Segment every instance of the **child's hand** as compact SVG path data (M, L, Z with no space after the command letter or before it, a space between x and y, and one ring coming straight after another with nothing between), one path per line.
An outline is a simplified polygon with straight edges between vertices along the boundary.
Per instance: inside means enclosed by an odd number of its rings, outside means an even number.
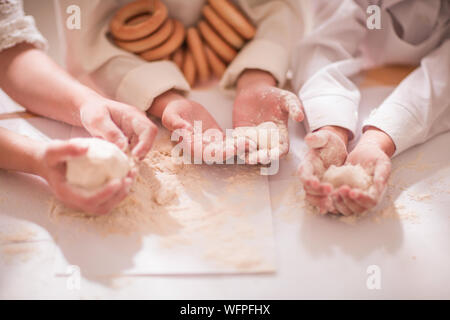
M296 95L285 90L280 89L276 87L276 81L273 76L266 72L258 70L246 70L239 78L237 86L237 95L234 103L233 114L233 128L257 126L264 122L273 122L277 124L287 126L289 114L296 121L301 122L304 118L303 108L300 101ZM283 150L281 156L288 152L288 148Z
M357 189L352 189L347 186L342 186L332 194L333 203L338 212L347 215L360 214L376 206L380 200L385 189L391 172L391 162L390 158L395 150L395 146L390 137L381 131L372 128L365 133L356 147L347 157L346 163L355 165L359 164L364 168L369 175L373 176L373 184L367 192Z
M204 107L198 103L187 99L183 96L173 91L169 91L156 99L150 110L150 114L161 117L162 125L172 132L176 130L187 130L191 135L184 142L189 144L192 155L201 154L203 159L203 152L208 145L214 141L207 141L203 139L198 143L194 143L194 122L199 121L202 127L202 133L209 129L215 129L220 135L220 140L215 145L218 151L223 154L222 159L227 155L234 156L234 146L228 146L233 150L229 150L227 154L224 142L225 136L222 130L216 121Z
M81 123L84 127L92 136L102 138L115 144L124 151L129 147L133 155L140 159L144 158L151 148L155 137L157 133L157 127L147 118L146 114L131 106L98 96L88 100L80 109L80 115Z
M39 168L38 174L46 180L57 198L68 206L72 208L96 215L103 215L109 212L126 197L130 190L134 173L121 180L116 180L112 181L94 193L88 195L80 193L67 183L66 178L66 161L70 158L84 155L87 151L87 147L83 147L77 144L67 141L55 141L48 144L40 154L38 158Z
M339 166L343 164L347 156L347 134L345 129L336 127L325 127L314 133L311 133L305 137L305 141L310 149L299 168L298 172L306 193L306 200L314 206L318 208L322 214L336 211L331 200L330 195L333 190L332 184L326 183L322 183L320 180L324 172L332 165Z

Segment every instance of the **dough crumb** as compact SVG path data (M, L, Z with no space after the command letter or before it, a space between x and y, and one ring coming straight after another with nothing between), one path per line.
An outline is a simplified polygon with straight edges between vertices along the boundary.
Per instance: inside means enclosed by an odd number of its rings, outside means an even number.
M338 188L344 185L347 185L352 188L357 188L362 190L366 190L370 187L372 183L372 179L360 165L345 165L339 167L332 165L326 171L323 176L323 181L332 184L334 188Z

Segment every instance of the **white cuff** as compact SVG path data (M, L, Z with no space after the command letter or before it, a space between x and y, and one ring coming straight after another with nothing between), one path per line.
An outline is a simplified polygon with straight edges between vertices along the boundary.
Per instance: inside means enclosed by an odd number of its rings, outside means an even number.
M372 111L368 119L363 122L363 130L370 125L383 131L390 136L394 143L396 148L394 156L399 154L409 148L423 141L422 132L422 125L419 120L415 118L413 114L400 104L392 102L388 104L383 104L378 108Z
M234 88L239 77L244 70L249 69L259 69L271 73L276 79L278 83L278 86L283 87L286 79L286 74L288 69L289 57L287 50L278 44L273 42L261 39L255 39L246 45L230 65L227 69L221 80L220 86L225 89L232 89Z
M159 61L144 64L133 69L125 75L116 91L116 98L117 100L134 106L143 111L149 109L152 104L154 99L168 90L175 89L182 91L189 91L190 87L183 75L175 64L169 61Z
M3 51L25 42L31 44L37 48L45 51L48 47L48 44L46 40L38 30L35 25L34 17L29 16L24 16L9 22L2 22L0 25L0 51Z
M339 126L348 129L352 135L349 139L353 138L356 130L358 115L358 105L348 97L336 95L324 94L323 95L307 98L303 98L300 96L305 112L310 131L313 131L325 126Z

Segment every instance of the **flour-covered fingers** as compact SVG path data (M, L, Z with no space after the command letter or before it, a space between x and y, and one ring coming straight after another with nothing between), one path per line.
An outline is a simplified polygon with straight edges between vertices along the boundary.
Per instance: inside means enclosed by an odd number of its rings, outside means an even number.
M333 212L333 207L331 199L329 197L321 196L317 196L306 194L305 199L308 203L317 208L318 208L320 214L325 214Z
M338 212L342 214L342 215L349 216L353 214L351 210L347 207L342 198L338 193L334 193L331 197L332 197L334 207L336 208Z
M360 206L357 202L350 198L349 194L351 190L348 186L344 186L340 188L338 192L347 208L348 208L355 214L360 214L367 210L365 207Z
M357 204L364 208L369 209L377 205L377 200L372 197L366 193L362 191L357 189L352 189L349 194L350 198L354 200Z

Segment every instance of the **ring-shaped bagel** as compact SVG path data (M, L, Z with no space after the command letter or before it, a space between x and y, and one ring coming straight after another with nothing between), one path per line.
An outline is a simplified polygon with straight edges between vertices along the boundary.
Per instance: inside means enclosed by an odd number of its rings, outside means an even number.
M140 53L140 56L144 59L148 61L153 61L158 60L167 56L169 56L179 48L182 44L185 38L185 33L186 35L185 29L183 25L180 21L174 20L174 29L172 34L167 41L163 44L155 48Z
M225 42L220 36L216 34L210 26L204 21L200 21L198 24L198 27L202 36L209 45L216 53L219 56L226 62L229 63L234 59L238 52Z
M243 38L229 25L208 5L205 5L202 11L205 18L210 24L222 37L224 39L231 45L236 49L240 49L245 43Z
M172 35L174 27L174 23L172 19L167 19L161 27L157 31L145 38L139 40L133 41L128 41L114 40L115 44L121 48L127 51L135 53L140 53L156 47L160 45L165 41Z
M181 47L178 49L172 54L171 59L178 67L181 71L183 69L184 57L185 51L183 47Z
M168 17L168 11L166 6L159 0L137 0L126 5L117 12L110 23L110 30L113 36L117 39L127 41L137 40L145 37L149 35L159 28ZM128 21L134 17L145 14L150 14L150 18L137 24L127 24Z
M209 0L209 3L213 9L243 37L248 40L252 39L256 33L256 29L238 9L231 3L227 0Z
M225 73L226 67L225 63L221 60L207 44L205 44L204 47L208 62L211 69L215 75L218 79L221 79L222 75Z
M194 86L197 74L197 70L194 59L193 55L188 48L187 48L184 54L183 68L182 69L184 75L187 81L191 87Z
M193 56L195 63L199 79L203 82L208 80L210 77L210 72L209 67L204 49L202 40L198 31L195 27L190 27L187 32L187 42L189 49Z

